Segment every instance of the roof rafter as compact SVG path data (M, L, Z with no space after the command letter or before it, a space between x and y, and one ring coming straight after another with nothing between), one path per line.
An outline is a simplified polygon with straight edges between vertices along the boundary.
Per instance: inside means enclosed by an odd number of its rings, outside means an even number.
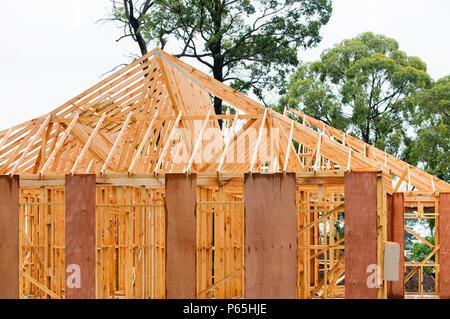
M44 116L15 126L0 132L0 171L4 174L63 174L78 172L107 173L195 172L235 172L258 171L267 168L271 171L314 171L372 170L377 169L397 176L402 182L424 191L435 191L450 190L449 184L413 166L297 110L291 109L291 113L302 119L302 123L289 119L287 110L282 114L270 109L161 50L155 49L116 72ZM217 97L236 108L236 114L215 115L211 97ZM212 154L209 160L204 161L202 147L209 147ZM227 125L220 129L218 123L221 118ZM270 154L262 152L270 148ZM293 144L298 145L297 152Z

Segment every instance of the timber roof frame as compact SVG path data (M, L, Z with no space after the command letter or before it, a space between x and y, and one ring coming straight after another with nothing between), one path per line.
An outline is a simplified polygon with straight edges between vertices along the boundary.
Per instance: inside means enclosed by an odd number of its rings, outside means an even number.
M238 172L312 172L358 170L377 170L397 177L393 190L398 191L401 185L408 190L408 186L423 191L450 191L449 184L401 160L301 112L294 109L288 110L294 115L302 119L301 123L289 118L286 109L283 115L270 109L163 51L154 49L45 115L0 132L0 174L39 175L87 173L100 174L145 174L207 172L227 173ZM204 162L196 160L204 143L205 130L212 132L213 157L211 161ZM237 109L236 114L215 115L210 96L215 96ZM246 138L247 147L242 145L242 137L250 130L257 132L256 138ZM276 153L261 155L260 149L278 147ZM224 160L230 155L245 158L239 162L231 162ZM225 122L221 131L218 122L219 118ZM180 154L186 152L188 157L180 160ZM270 146L267 138L261 138L266 134L270 135ZM202 121L199 128L194 121ZM299 144L297 152L293 140ZM277 129L278 134L271 134Z

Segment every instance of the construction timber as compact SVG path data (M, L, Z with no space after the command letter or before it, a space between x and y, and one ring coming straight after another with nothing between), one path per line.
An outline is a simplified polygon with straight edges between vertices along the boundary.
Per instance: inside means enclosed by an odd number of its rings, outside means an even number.
M0 298L354 298L450 297L450 234L444 230L450 227L450 184L293 108L281 115L157 48L133 62L54 110L40 117L0 132L0 243L0 294ZM403 260L405 230L432 249L421 263ZM400 248L398 281L385 280L384 248L387 243L398 243ZM429 242L404 224L407 219L435 219L435 243ZM232 107L233 113L215 115L211 100L214 95ZM434 291L425 291L422 284L425 267L434 269ZM405 284L415 276L419 278L417 291L405 293Z

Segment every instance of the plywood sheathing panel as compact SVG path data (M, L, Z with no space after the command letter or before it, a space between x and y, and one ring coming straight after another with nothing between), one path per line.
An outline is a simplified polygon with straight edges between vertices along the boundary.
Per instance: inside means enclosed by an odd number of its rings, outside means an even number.
M287 299L296 298L296 207L295 203L296 197L296 185L295 174L258 174L246 174L244 179L245 205L245 298L255 299L264 298L275 299L280 298Z
M440 299L450 299L450 193L440 193L439 196L439 242L440 246L439 250L440 272L439 277L440 281L439 285L440 289Z
M190 175L180 174L165 174L166 230L166 298L171 299L192 299L196 298L196 181L197 179L195 174Z
M19 298L19 176L0 176L0 177L0 299L15 299Z
M345 269L345 299L377 299L377 288L367 284L368 278L373 272L368 271L368 266L377 264L377 172L347 172L345 175Z
M69 278L79 266L81 280L79 288L71 288L66 283L66 299L96 299L96 282L95 278L96 268L95 260L96 242L95 218L96 208L96 175L87 174L85 175L67 175L65 182L66 193L65 202L66 206L65 215L65 267L71 271L66 273L66 280L71 281Z

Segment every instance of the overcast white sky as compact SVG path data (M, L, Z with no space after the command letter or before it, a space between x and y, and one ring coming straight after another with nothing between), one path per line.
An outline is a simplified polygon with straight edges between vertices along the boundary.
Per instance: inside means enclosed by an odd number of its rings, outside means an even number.
M106 16L110 10L109 0L1 0L2 6L0 21L1 38L0 63L0 130L4 129L39 116L55 108L99 81L105 72L122 63L130 61L129 54L138 52L137 45L130 41L114 42L121 32L111 24L95 24L97 20ZM301 53L300 58L310 61L318 58L321 51L344 39L353 37L360 33L370 31L392 37L399 41L401 49L409 55L418 56L427 63L429 72L434 79L450 74L450 44L448 36L450 29L450 0L333 0L333 13L330 22L322 30L323 40L318 47Z

